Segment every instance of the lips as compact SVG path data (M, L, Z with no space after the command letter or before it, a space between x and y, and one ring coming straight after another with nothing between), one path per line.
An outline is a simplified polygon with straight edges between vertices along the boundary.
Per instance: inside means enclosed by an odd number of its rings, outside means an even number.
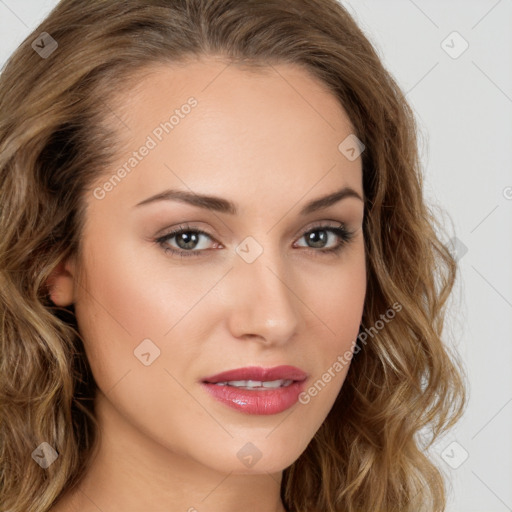
M303 390L308 375L296 367L284 365L271 368L249 367L226 371L203 379L201 383L204 390L217 401L235 410L248 414L262 415L277 414L291 407L297 403L299 395Z
M215 384L219 382L240 381L245 381L249 380L256 381L268 381L285 380L302 381L307 378L307 374L298 368L293 366L283 365L271 368L253 367L248 367L230 370L205 378L202 382Z

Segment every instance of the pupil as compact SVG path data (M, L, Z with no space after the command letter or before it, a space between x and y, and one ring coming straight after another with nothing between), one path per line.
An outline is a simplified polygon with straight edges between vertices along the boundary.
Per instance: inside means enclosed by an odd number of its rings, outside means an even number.
M327 240L327 236L326 231L314 231L309 234L308 240L314 244L315 244L314 247L323 247ZM316 235L320 234L320 236Z
M189 249L194 248L194 247L198 240L197 241L198 236L196 233L190 232L183 232L177 236L177 244L183 249ZM184 244L179 243L182 240L184 240Z

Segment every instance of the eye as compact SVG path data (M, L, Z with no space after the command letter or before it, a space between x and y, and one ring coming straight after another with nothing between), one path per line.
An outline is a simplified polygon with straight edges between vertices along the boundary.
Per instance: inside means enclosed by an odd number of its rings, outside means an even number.
M207 233L199 229L186 226L179 226L179 227L165 235L155 240L164 250L166 252L185 257L192 256L198 256L202 254L207 247L201 247L201 238L213 238ZM177 247L172 248L169 243L173 238Z
M347 230L343 224L336 226L331 226L327 225L317 226L309 230L302 236L306 241L307 249L317 253L326 254L338 253L354 237L354 232ZM330 248L328 246L330 242Z
M185 225L183 225L156 239L155 242L159 244L165 252L181 257L198 256L205 255L208 249L208 244L207 239L214 240L212 236L202 230ZM303 234L299 240L303 238L306 240L306 246L294 244L294 247L304 247L307 251L315 253L326 254L338 253L352 238L355 233L347 230L343 224L337 226L323 225L314 227ZM221 246L216 240L213 248ZM170 243L174 239L173 245Z

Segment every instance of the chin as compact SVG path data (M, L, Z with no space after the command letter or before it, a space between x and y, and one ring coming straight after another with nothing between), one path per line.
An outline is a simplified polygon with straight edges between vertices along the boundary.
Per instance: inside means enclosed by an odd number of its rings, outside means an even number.
M236 447L227 449L224 447L221 454L214 455L215 460L211 460L209 465L224 473L230 473L243 475L252 474L258 474L279 473L294 463L300 456L306 447L301 448L291 449L294 443L290 442L286 443L281 441L278 443L273 443L263 439L261 441L255 440L252 442L248 440L244 442L236 441L235 443ZM232 452L232 456L226 455Z

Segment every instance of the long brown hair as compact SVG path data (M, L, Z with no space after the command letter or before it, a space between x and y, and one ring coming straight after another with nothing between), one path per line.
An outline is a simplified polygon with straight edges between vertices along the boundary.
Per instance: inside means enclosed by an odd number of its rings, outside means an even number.
M412 111L398 85L383 66L375 50L343 6L334 0L62 0L11 56L0 77L0 511L45 512L66 491L78 483L85 472L98 431L93 405L95 387L72 308L57 308L48 297L47 280L58 264L74 253L80 254L80 237L85 215L84 196L100 173L108 169L116 147L116 130L107 121L113 102L132 86L148 66L207 56L219 56L247 66L294 62L315 75L339 100L366 148L362 155L365 202L364 228L368 283L361 333L375 325L392 304L401 304L400 314L359 347L342 389L328 417L297 461L284 470L280 496L290 512L442 511L445 507L444 478L428 456L418 434L428 428L431 444L460 418L466 401L463 374L456 356L441 340L446 302L455 281L456 263L435 231L443 229L425 202L417 146L417 129ZM57 450L59 460L43 471L30 454L44 441ZM31 45L42 32L48 33L59 46L43 58Z

